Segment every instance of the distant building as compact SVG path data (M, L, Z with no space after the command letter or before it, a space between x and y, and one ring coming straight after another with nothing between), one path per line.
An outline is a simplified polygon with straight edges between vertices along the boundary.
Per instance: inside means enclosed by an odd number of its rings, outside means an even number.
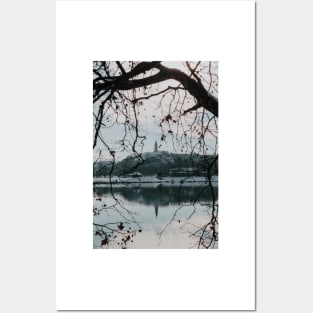
M126 174L121 176L121 177L126 178L138 178L143 177L143 174L139 172L134 172L132 173Z
M170 177L171 176L175 176L177 177L182 176L186 176L190 175L195 174L196 169L192 168L185 168L181 167L183 168L173 168L169 170Z
M157 143L155 140L154 148L154 152L157 153L158 152L158 148Z
M158 213L158 204L155 204L155 215L157 219Z

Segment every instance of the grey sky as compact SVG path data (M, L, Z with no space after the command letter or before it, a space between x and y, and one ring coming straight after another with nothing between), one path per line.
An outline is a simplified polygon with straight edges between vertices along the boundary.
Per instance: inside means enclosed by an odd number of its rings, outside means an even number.
M168 112L170 105L167 105L174 99L169 95L163 98L161 93L160 95L142 101L142 105L138 106L138 119L139 123L138 128L140 136L146 136L142 152L153 152L155 140L161 146L160 150L171 151L176 153L185 152L180 145L175 139L176 135L183 136L183 125L189 125L193 123L193 115L180 117L182 123L182 127L170 128L173 134L169 134L167 126L172 127L165 123L161 129L160 124L161 120L170 112L174 120L175 110ZM123 138L125 125L120 117L120 125L117 125L115 116L107 114L108 119L104 121L108 127L102 128L100 134L105 141L116 153L116 159L121 159L126 157L130 153L125 151L121 151L123 147L119 143ZM211 94L218 97L218 62L201 62L201 67L203 63L203 72L207 74L203 76L203 83L207 89L209 89ZM180 84L174 80L168 80L152 86L148 93L154 93L163 90L169 86L176 87ZM208 154L212 154L216 152L216 139L208 132L206 135L206 142L209 147ZM164 66L176 68L187 73L189 70L183 62L162 62ZM94 159L98 158L100 149L102 151L102 158L106 159L104 155L109 155L107 150L103 144L98 140L97 146L94 150ZM186 106L192 107L194 100L188 93L185 99ZM143 96L143 91L141 87L135 91L137 98ZM134 90L126 91L128 97L133 96ZM215 124L211 123L212 132L216 134L216 129ZM99 102L94 105L94 113L97 113ZM173 101L182 101L177 96ZM166 135L165 140L161 140L162 134ZM210 66L210 76L206 69ZM131 140L131 136L128 134L129 140ZM183 96L182 92L179 96Z

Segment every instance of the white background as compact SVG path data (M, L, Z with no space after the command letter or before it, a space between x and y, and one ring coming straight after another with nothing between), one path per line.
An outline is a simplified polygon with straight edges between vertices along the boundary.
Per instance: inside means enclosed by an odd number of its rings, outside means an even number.
M311 182L312 172L311 121L312 117L311 74L313 69L311 35L312 23L312 1L302 0L294 1L262 0L257 2L257 312L313 312L311 296L312 268L312 219ZM30 0L2 2L0 11L1 53L1 94L0 135L2 152L0 165L1 179L1 204L0 235L1 249L0 272L1 276L0 291L1 296L0 307L3 312L17 312L48 313L55 312L55 1Z
M159 309L196 309L200 310L217 309L255 309L254 217L255 207L254 190L255 172L254 139L255 120L254 69L254 34L255 2L133 2L62 2L57 5L57 214L57 309L127 309L136 310ZM92 137L92 111L91 100L92 60L152 60L219 60L219 122L220 128L219 213L219 249L215 251L159 250L138 250L126 251L107 250L97 251L92 249ZM117 21L122 21L124 26L116 27Z

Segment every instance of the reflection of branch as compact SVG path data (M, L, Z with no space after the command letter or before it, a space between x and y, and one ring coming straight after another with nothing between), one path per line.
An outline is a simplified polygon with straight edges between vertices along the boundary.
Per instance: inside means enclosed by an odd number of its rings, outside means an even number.
M188 222L196 212L196 208L197 204L200 204L199 199L202 193L206 190L210 191L212 198L212 206L209 202L206 206L210 208L209 215L211 215L208 222L201 226L193 225L196 229L192 232L188 231L189 233L189 237L194 237L199 238L196 245L198 249L202 247L207 248L213 247L218 240L218 235L217 226L218 222L217 218L218 214L218 206L216 202L216 198L215 191L212 184L212 170L218 159L218 155L212 160L207 165L207 171L208 185L201 188L199 192L195 194L194 198L190 200L190 204L182 204L177 208L169 221L162 230L159 234L159 238L161 241L161 237L166 230L169 226L175 219L178 213L183 207L192 208L192 212L187 216L183 222L181 227L182 229L187 225L192 225L192 224ZM187 176L183 179L179 188L183 188L182 187L184 183L187 179L196 175L196 171L194 171Z
M161 238L161 237L171 223L174 221L177 214L183 207L188 206L186 205L180 205L175 211L171 219L170 220L165 226L162 230L163 231L159 232L159 238Z

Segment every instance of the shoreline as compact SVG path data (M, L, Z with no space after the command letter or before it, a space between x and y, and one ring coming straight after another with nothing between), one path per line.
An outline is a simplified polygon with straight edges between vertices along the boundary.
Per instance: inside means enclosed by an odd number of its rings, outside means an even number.
M188 177L165 177L161 179L154 176L136 177L122 177L112 176L111 178L107 177L93 177L93 185L107 185L131 186L129 187L138 186L142 187L146 186L148 187L167 186L181 186L185 187L209 185L209 180L205 177L198 176ZM218 176L212 176L211 181L212 187L218 187Z

